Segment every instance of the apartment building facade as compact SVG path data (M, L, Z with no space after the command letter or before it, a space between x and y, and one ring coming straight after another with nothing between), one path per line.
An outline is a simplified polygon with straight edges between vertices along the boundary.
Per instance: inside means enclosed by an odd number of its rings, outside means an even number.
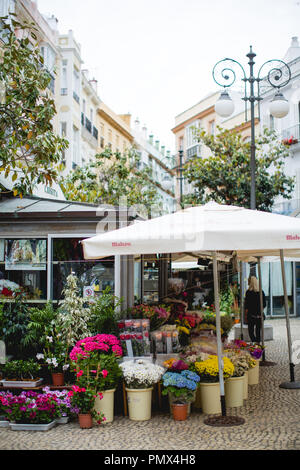
M153 134L149 134L146 125L141 126L141 124L138 118L136 118L133 125L134 144L140 156L140 165L142 168L147 167L151 168L153 180L157 188L157 190L161 203L161 211L164 213L171 213L176 211L176 200L175 196L176 182L175 159L170 150L166 150L165 146L161 144L159 140L155 138Z
M251 135L251 130L250 121L245 122L244 105L239 92L235 91L231 92L231 97L234 101L235 105L235 113L229 118L223 118L216 113L214 106L221 92L217 91L208 95L191 107L181 113L175 117L175 126L171 129L175 137L176 159L177 176L176 183L176 198L179 202L181 194L189 194L192 190L192 186L183 177L181 186L180 183L181 175L180 170L183 164L193 157L206 158L210 155L210 150L204 145L199 143L195 135L195 129L200 129L209 134L215 135L218 131L218 126L225 129L235 129L242 134L244 140L249 140ZM255 132L259 133L258 109L256 105L255 112Z

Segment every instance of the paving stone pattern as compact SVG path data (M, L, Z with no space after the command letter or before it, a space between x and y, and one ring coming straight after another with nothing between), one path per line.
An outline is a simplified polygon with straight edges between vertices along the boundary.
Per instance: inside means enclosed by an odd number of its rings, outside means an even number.
M166 411L155 411L150 422L135 422L124 416L116 416L113 423L102 426L95 426L89 430L82 430L76 421L63 425L59 425L47 432L12 431L6 428L0 428L0 449L5 450L192 450L300 450L300 390L291 390L278 388L281 382L290 380L288 358L285 319L270 320L274 330L274 339L267 342L266 360L276 362L276 366L260 367L260 381L258 385L249 386L248 399L244 401L244 406L239 408L228 408L226 414L240 416L246 420L244 425L229 427L212 427L204 424L205 414L195 410L185 422L175 422ZM291 319L292 340L300 339L300 319ZM300 364L294 368L296 379L300 380Z

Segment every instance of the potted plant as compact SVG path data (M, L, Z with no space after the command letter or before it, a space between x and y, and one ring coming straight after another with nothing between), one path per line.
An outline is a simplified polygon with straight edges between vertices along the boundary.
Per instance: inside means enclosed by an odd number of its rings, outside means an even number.
M76 385L72 385L72 390L67 393L70 398L70 402L73 408L75 408L78 410L78 414L79 424L82 429L90 429L93 425L93 417L97 422L99 424L106 420L103 414L95 411L94 406L96 395L95 389L90 388L80 387ZM102 395L99 393L100 397Z
M263 345L256 344L252 345L241 340L235 340L232 345L232 347L240 348L241 349L248 353L247 359L249 367L248 372L248 385L255 385L259 383L259 360L261 359L264 349Z
M218 357L215 355L208 355L207 359L195 363L196 370L200 377L200 392L202 411L207 414L217 414L221 413L220 393L219 376ZM234 372L234 366L228 357L223 357L223 374L224 380L232 376Z
M1 392L0 393L0 428L3 427L9 427L8 410L8 399L10 399L13 395L11 392L7 391L3 391Z
M7 410L6 410L10 423L10 428L13 430L36 430L45 431L51 429L56 424L56 420L59 416L59 410L56 398L52 395L46 393L42 394L31 391L23 391L20 395L16 396L13 395L7 396L6 404Z
M228 349L230 350L225 350L225 355L230 359L234 366L234 371L232 376L228 378L225 382L225 394L226 406L231 407L238 407L243 406L244 394L245 375L249 368L249 366L245 352L238 350Z
M122 376L122 372L119 366L118 362L122 354L122 348L119 339L113 335L99 334L94 336L85 338L76 343L70 354L70 358L76 368L77 374L77 380L80 385L84 386L92 381L97 392L101 392L103 397L101 400L97 397L95 401L95 410L104 413L106 419L106 423L112 422L114 415L114 395L118 382Z
M57 403L59 415L55 421L59 424L66 424L70 418L76 417L78 413L78 409L72 407L68 390L65 389L61 390L50 390L50 387L47 386L43 388L43 392L48 394L54 396Z
M39 353L35 356L38 360L42 360L48 369L51 374L53 386L64 386L64 375L65 371L69 369L68 356L68 351L69 347L68 343L64 342L62 335L56 327L52 327L49 335L45 337L45 345L43 353Z
M198 374L187 369L181 370L178 369L176 372L168 371L163 375L163 388L162 395L169 395L170 398L172 411L174 420L185 420L188 415L188 403L192 402L195 398L195 392L197 388L197 385L200 380Z
M151 419L151 406L153 385L159 382L165 370L163 367L154 364L145 360L139 359L137 360L127 361L123 362L120 366L122 370L126 388L128 404L129 416L130 419L136 421L143 421Z
M1 366L2 373L5 379L1 381L4 388L13 388L20 387L24 388L35 387L41 383L43 379L38 376L41 366L32 359L26 361L24 360L16 360L10 361L5 364Z

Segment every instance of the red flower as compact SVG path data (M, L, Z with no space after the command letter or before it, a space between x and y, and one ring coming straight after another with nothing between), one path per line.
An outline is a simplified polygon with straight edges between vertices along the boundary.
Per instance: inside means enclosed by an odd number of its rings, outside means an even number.
M8 289L9 288L4 287L1 293L3 293L1 294L7 297L11 297L13 294L13 292Z

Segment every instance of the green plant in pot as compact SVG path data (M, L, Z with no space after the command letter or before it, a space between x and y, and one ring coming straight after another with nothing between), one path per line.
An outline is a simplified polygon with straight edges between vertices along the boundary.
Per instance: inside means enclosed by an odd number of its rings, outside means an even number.
M43 352L36 355L37 359L43 361L43 363L48 369L52 376L53 385L57 386L64 385L64 374L69 368L69 361L68 357L69 347L68 343L64 341L63 335L55 325L51 325L48 330L49 336L45 336L45 341L44 348Z
M121 313L118 310L122 303L122 299L119 299L111 293L111 288L108 286L102 293L100 296L93 300L90 304L90 315L88 323L89 328L92 334L103 333L117 335L118 333L118 321L120 318Z
M33 360L24 361L22 360L16 360L5 363L7 364L1 366L2 373L6 381L7 380L13 380L17 381L19 380L28 381L37 380L38 376L41 366Z
M184 370L168 371L162 376L163 388L162 395L169 395L170 402L172 407L173 417L176 420L184 420L187 418L188 408L188 403L194 401L197 385L200 380L199 376L195 372L185 369Z

